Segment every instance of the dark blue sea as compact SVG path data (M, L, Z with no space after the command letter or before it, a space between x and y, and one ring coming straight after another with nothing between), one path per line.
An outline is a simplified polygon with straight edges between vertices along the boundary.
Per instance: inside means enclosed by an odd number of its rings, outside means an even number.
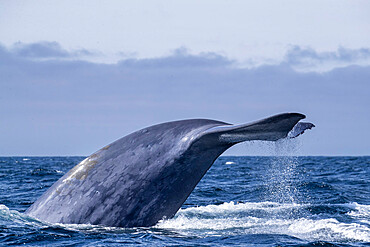
M174 218L162 221L153 227L127 229L101 226L49 224L22 214L38 197L67 171L86 157L0 157L0 245L47 246L115 246L123 244L149 246L337 246L370 246L370 157L305 157L285 156L235 157L221 156L215 163L198 185Z

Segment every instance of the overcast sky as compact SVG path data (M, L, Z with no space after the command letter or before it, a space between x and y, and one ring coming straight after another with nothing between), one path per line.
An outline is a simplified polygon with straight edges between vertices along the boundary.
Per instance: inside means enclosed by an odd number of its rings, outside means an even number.
M187 118L209 118L237 124L249 122L281 112L302 112L318 127L299 138L300 155L369 155L370 123L370 1L131 1L10 1L0 1L0 155L88 155L105 145L133 131L156 123ZM240 145L226 154L248 155L264 153L264 145Z

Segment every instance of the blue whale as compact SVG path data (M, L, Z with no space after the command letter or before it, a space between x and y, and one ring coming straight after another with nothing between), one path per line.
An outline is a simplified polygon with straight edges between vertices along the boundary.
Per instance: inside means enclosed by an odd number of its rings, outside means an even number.
M124 227L145 227L155 225L160 219L173 217L216 159L226 150L237 143L254 140L274 141L288 137L294 137L313 127L313 124L298 122L306 116L298 113L284 113L251 123L240 125L233 125L223 122L205 119L193 119L164 123L145 128L124 137L104 147L87 158L74 167L46 191L26 212L29 216L51 223L84 224Z

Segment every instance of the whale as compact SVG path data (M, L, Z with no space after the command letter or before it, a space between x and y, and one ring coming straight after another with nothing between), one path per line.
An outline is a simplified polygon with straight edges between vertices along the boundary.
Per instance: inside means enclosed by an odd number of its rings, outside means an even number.
M102 148L82 161L70 170L56 182L26 210L25 214L48 223L77 224L86 224L128 228L135 227L147 227L155 225L158 221L173 217L214 162L225 150L240 142L259 140L268 141L276 141L283 138L293 138L314 127L313 123L299 122L306 117L299 113L283 113L246 124L234 125L220 121L205 119L192 119L169 122L155 125L139 130L120 139Z

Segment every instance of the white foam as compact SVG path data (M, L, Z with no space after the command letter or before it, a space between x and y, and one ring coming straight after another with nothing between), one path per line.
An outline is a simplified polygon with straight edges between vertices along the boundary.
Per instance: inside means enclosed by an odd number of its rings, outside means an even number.
M112 231L118 233L124 230L124 228L114 227L108 227L96 225L86 224L70 224L54 223L42 222L37 219L27 215L19 212L15 210L11 210L4 205L0 204L0 220L5 220L9 222L7 226L17 224L34 226L42 228L47 227L59 227L64 228L68 230L74 231L97 232L102 232L100 231L108 232Z
M6 220L10 222L11 222L10 225L15 224L29 224L30 221L32 221L32 219L26 215L19 212L15 210L11 210L7 207L4 205L0 204L0 219L2 220Z
M357 241L361 241L370 242L370 229L368 225L359 223L343 223L334 218L318 219L311 219L304 217L298 217L294 218L294 213L287 216L287 210L298 210L309 205L291 204L282 204L269 202L255 203L237 203L231 202L218 205L213 205L198 207L187 208L179 211L173 219L165 220L160 221L155 227L158 228L174 230L186 235L200 234L207 235L216 235L255 234L284 234L311 241L317 240L338 242ZM256 209L261 214L255 214Z
M298 211L304 211L313 205L305 204L295 204L270 202L250 203L239 203L229 202L218 205L211 205L182 209L171 219L161 221L151 229L167 229L186 236L216 236L250 234L280 234L287 235L310 241L351 242L370 242L370 205L362 205L355 203L330 205L336 207L345 207L351 210L346 215L354 220L347 222L341 222L337 219L333 218L313 218L312 215L308 216L298 216L294 213ZM51 224L39 221L31 217L0 204L0 220L8 220L10 225L15 224L23 224L41 227L49 226L62 227L70 230L92 232L113 232L117 233L124 232L128 230L123 228L98 226L86 224ZM132 229L132 234L139 230Z
M289 227L289 230L293 236L314 240L337 241L358 240L368 242L370 242L370 229L364 225L359 224L355 223L339 223L338 220L331 218L327 219L316 220L306 219L299 219L291 223Z
M1 218L9 219L12 218L19 218L19 214L20 214L19 212L14 210L10 210L9 208L4 205L0 204L0 214Z
M346 214L358 220L362 223L370 225L370 205L361 205L355 202L347 205L353 209L353 210Z
M94 232L102 232L100 231L108 232L112 232L118 233L125 230L124 228L116 227L110 227L98 225L84 224L71 224L53 223L47 223L50 225L54 227L60 227L64 228L68 230L75 231Z
M232 161L228 161L224 163L227 165L229 165L236 164L236 163Z

